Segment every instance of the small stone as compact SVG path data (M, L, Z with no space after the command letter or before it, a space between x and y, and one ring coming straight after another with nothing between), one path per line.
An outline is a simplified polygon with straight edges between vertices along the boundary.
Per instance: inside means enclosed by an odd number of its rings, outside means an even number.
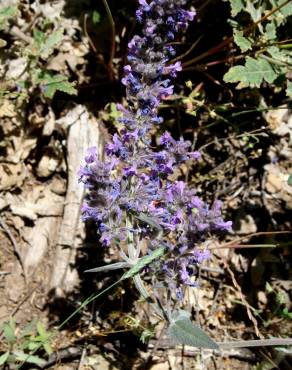
M168 362L162 362L164 363L159 363L154 365L149 369L151 370L168 370L170 369L169 366Z
M252 216L248 214L244 214L242 218L239 219L239 227L238 234L249 234L257 232L257 226Z
M259 291L257 295L258 295L258 301L262 304L266 305L268 301L267 302L267 297L265 292L261 291Z
M280 176L273 173L269 173L267 176L266 188L269 193L272 193L279 192L282 190L283 186L282 180Z
M44 178L48 177L53 174L56 170L58 166L59 162L56 158L47 156L48 155L44 155L38 164L36 171L38 177Z

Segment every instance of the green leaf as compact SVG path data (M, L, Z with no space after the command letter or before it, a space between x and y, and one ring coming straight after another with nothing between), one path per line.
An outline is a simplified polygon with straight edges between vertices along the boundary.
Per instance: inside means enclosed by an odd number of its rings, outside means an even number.
M55 47L59 44L63 37L63 33L64 33L63 29L59 29L53 32L48 36L44 33L42 31L34 29L33 33L34 41L34 45L33 53L40 56L45 59L46 58L50 55Z
M54 48L55 47L59 44L63 37L64 30L62 29L57 29L59 30L55 31L51 34L48 37L41 49L41 57L44 58L48 57Z
M43 339L47 339L48 337L48 335L43 325L40 321L38 321L36 326L37 328L37 330L42 340Z
M256 22L260 20L261 18L262 12L262 8L259 6L257 9L254 5L254 0L247 0L246 6L245 8L246 10L250 15L253 21Z
M45 42L45 34L39 30L35 29L33 31L34 46L36 47L37 51L37 53L40 53L43 46Z
M31 336L29 335L33 334L36 324L37 320L36 319L32 319L24 328L22 331L21 336L22 338L27 336Z
M218 349L220 348L215 341L214 341L200 328L197 325L193 324L189 318L189 314L185 311L179 310L174 313L170 319L170 325L168 329L168 332L170 336L176 343L181 344L188 345L201 348Z
M101 19L101 17L100 13L94 10L92 16L92 20L94 24L96 24L100 23Z
M16 339L15 332L15 323L13 319L10 319L10 321L3 324L3 330L5 337L9 344L11 344L15 343L17 338Z
M292 56L291 51L282 49L280 49L276 46L271 46L267 48L267 50L268 54L274 59L288 64L291 65L290 67L292 68Z
M5 363L7 360L9 356L10 352L8 351L6 352L0 356L0 365L6 364Z
M75 86L75 82L69 82L67 78L67 77L60 75L54 75L47 71L42 71L37 75L36 82L36 83L40 83L43 89L45 97L52 98L56 92L57 91L61 91L66 93L70 95L77 95L77 91L74 86Z
M288 180L287 182L289 186L292 186L292 175L289 175ZM291 94L292 92L292 83L290 83L291 85ZM292 94L291 95L292 97Z
M22 351L14 351L12 352L15 357L16 361L24 362L39 365L41 366L46 364L46 360L43 359L38 356L28 354Z
M122 280L133 277L135 275L140 272L141 269L152 262L154 260L164 255L165 251L165 249L164 247L160 247L152 252L150 255L147 255L139 259L137 263L123 275L122 274L121 280Z
M231 68L223 77L225 82L229 82L234 83L239 82L237 88L252 87L260 87L261 83L265 80L266 82L271 83L277 78L277 74L274 70L272 65L268 61L264 59L255 59L247 56L245 65L236 66Z
M47 342L44 342L43 345L44 350L45 350L48 355L51 355L53 352L51 345Z
M25 347L21 347L24 348L22 349L27 348L32 351L40 347L40 343L39 342L35 342L31 341L32 342L27 343Z
M0 8L0 29L2 29L4 22L9 19L13 17L17 14L17 7L15 6L10 6L6 7Z
M111 264L103 266L102 266L95 268L83 271L86 272L100 272L112 270L124 268L130 267L129 263L127 262L119 262Z
M283 16L287 17L291 15L292 15L292 5L291 3L292 2L288 3L279 10L279 12L281 12ZM274 8L281 6L285 1L286 0L270 0L270 2ZM276 13L275 16L277 16Z
M230 1L231 9L231 13L232 17L235 17L238 13L244 9L245 5L243 1L244 0L228 0Z
M234 30L234 39L235 43L239 46L242 52L246 52L246 51L251 49L252 48L252 44L251 40L243 35L243 31Z
M53 82L49 82L47 85L46 83L44 95L49 98L53 98L54 95L57 90L61 91L70 95L77 95L77 91L74 86L76 84L72 82L69 82L66 78L62 76L57 77Z
M267 39L268 40L272 40L276 39L277 36L276 31L276 24L273 20L267 24L265 28L265 35Z

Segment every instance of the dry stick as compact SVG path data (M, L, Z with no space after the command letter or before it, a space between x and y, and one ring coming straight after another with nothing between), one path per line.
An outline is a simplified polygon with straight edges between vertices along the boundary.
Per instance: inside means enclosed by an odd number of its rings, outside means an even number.
M259 248L275 248L281 245L279 244L239 244L237 245L231 245L224 247L224 248L229 249L242 249ZM219 249L223 249L223 248L219 248Z
M13 247L13 251L18 260L23 272L24 278L26 283L26 275L23 261L22 260L21 254L16 241L13 235L8 227L1 217L0 220L0 225L9 238L11 242Z
M237 282L235 278L235 276L233 272L230 268L227 262L223 257L222 259L224 266L227 270L230 275L234 286L238 291L240 295L240 297L246 309L248 317L252 322L254 326L256 335L260 338L263 339L263 337L259 330L257 322L252 313L250 309L250 306L243 294L241 288Z
M156 341L154 346L150 354L146 360L145 365L146 370L149 366L150 366L156 352L161 342L164 332L165 332L166 322L164 322L163 326L157 340Z
M191 65L203 59L208 56L212 55L219 51L225 46L230 43L234 41L234 37L232 36L223 41L219 44L212 48L208 51L194 58L189 61L184 63L183 66L184 67ZM268 18L283 7L288 4L292 0L286 0L286 1L277 7L273 9L268 13L260 19L248 27L244 30L242 31L245 33L253 29L259 24Z
M249 234L239 238L233 241L228 242L218 246L210 247L209 246L210 251L212 249L219 249L232 248L232 246L237 244L242 241L246 239L248 239L255 236L265 235L284 234L288 234L292 233L292 231L276 231L272 232L258 232Z
M87 38L90 45L94 52L95 53L97 54L97 50L92 40L87 31L87 22L88 14L85 14L84 16L83 29L84 33Z
M86 347L84 347L82 353L79 364L78 369L78 370L82 370L84 365L84 361L86 356L86 351L87 353Z
M115 35L116 33L115 28L115 24L111 11L107 2L107 0L102 0L106 10L109 20L111 27L111 33L112 41L111 45L110 56L108 64L109 69L110 73L110 79L112 82L113 78L113 61L115 53Z
M214 140L203 145L199 148L200 152L203 148L204 149L209 146L218 142L227 140L232 139L243 137L248 135L253 136L257 136L265 134L263 128L259 128L259 129L252 130L252 131L241 134L234 136L231 135L227 137Z
M171 64L172 64L182 59L192 52L194 49L196 47L203 37L204 36L200 36L191 46L186 52L173 59L168 63Z

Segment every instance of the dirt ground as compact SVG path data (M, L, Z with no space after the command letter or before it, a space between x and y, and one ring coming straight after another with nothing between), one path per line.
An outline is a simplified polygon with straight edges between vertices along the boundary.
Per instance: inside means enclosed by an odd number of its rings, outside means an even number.
M1 83L0 112L0 325L14 317L17 336L34 318L52 333L86 298L111 284L119 277L118 273L87 274L83 271L115 260L115 252L103 249L99 244L94 225L83 223L80 218L80 206L85 191L78 182L77 174L87 148L97 145L101 157L104 145L116 128L114 102L122 101L123 90L119 81L125 57L127 41L133 33L135 2L131 0L129 8L130 17L125 13L126 1L113 5L113 13L116 18L116 56L110 61L110 25L105 20L97 27L90 18L94 8L106 19L102 6L89 1L29 1L23 0L17 18L9 21L1 32L0 38L6 37L9 47L0 48L1 65L0 69ZM223 341L291 336L292 329L291 292L292 284L291 265L292 187L288 180L292 172L292 113L284 99L275 101L273 109L248 113L236 119L212 115L200 107L196 116L189 114L180 99L186 95L183 82L194 78L193 84L207 93L206 104L211 111L217 99L224 105L230 98L224 87L216 85L202 74L182 72L178 86L179 96L161 109L170 131L175 135L180 134L193 141L202 153L202 160L195 169L182 168L179 176L188 174L189 181L203 198L211 203L216 197L223 201L225 218L234 221L233 232L211 243L212 258L200 271L200 287L188 290L185 304L195 320L217 341ZM47 362L42 365L25 364L22 368L75 369L149 369L153 370L180 369L290 369L291 351L278 348L246 348L215 351L176 346L168 341L162 326L158 326L150 340L142 343L139 338L145 328L151 327L154 319L146 303L141 300L131 283L126 281L101 298L89 304L69 321L50 342L54 353L49 355L42 349L37 353ZM62 25L64 36L48 57L38 59L35 68L44 68L66 76L76 83L77 95L70 95L58 90L52 98L44 96L42 85L30 85L25 93L18 94L16 76L30 78L30 70L23 71L33 36L33 26L45 30L44 20L49 20L52 28ZM0 355L7 350L7 343L1 329ZM3 6L13 6L16 0L4 0ZM87 25L83 21L89 13Z

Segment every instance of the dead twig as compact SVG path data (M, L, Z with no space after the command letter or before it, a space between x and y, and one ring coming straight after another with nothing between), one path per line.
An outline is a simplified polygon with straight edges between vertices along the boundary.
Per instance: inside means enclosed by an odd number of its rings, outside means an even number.
M83 368L84 362L86 355L87 352L86 347L84 347L82 353L79 364L78 369L78 370L82 370Z
M248 234L237 239L223 244L218 246L211 246L207 249L213 250L211 249L226 249L237 248L241 247L242 248L246 246L240 245L239 244L239 243L245 240L255 236L267 235L288 234L292 233L292 231L273 231L271 232L259 232ZM255 247L254 245L252 246L248 246L247 244L247 247ZM278 244L276 243L277 244L273 244L273 246ZM268 245L271 246L271 244Z
M242 292L240 285L237 282L235 278L235 276L233 272L229 266L227 262L223 257L222 259L223 263L225 268L228 272L232 280L233 284L235 288L238 292L242 301L242 302L246 309L248 317L252 322L253 323L256 335L260 338L263 339L263 337L259 330L257 321L253 315L251 311L250 306Z
M116 46L115 41L115 36L116 32L114 19L113 19L111 11L109 6L107 2L107 0L102 0L105 7L110 24L111 28L111 41L110 56L108 64L108 66L110 74L110 79L112 82L113 78L113 58L114 60Z
M13 235L8 227L2 218L0 216L0 225L3 230L7 235L13 247L13 250L14 254L17 258L22 269L25 281L26 283L26 275L24 265L20 251L16 241Z

